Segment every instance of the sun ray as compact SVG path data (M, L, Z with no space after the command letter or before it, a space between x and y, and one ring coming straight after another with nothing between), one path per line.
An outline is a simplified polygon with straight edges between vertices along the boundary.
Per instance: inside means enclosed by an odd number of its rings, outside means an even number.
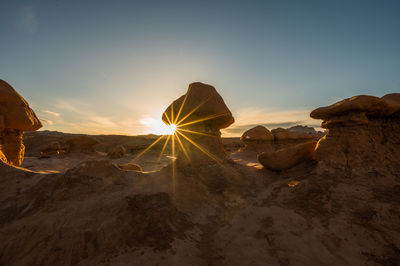
M177 126L181 124L179 123L181 123L193 113L204 104L211 98L209 97L203 101L190 112L186 115L180 120L176 123Z
M172 124L170 119L166 111L165 113L164 113L166 117L169 124Z
M182 124L179 124L179 127L181 127L197 123L208 120L223 116L227 115L228 113L229 112L224 112L224 113L213 115L203 118L198 119L193 121Z
M137 160L139 158L146 152L149 150L165 136L163 135L160 136L160 137L151 144L144 150L136 156L133 160Z
M175 177L176 179L175 173L176 175L175 166L175 160L176 162L175 153L175 134L173 134L171 138L172 140L172 155L173 159L172 164L172 183L173 187L172 188L174 194L175 192Z
M178 120L182 110L185 104L187 98L189 94L190 90L189 90L186 94L184 99L182 103L175 119L175 121L173 121L173 122L175 125Z
M174 116L174 107L172 102L171 107L171 119L173 125L174 123L174 119L175 121Z
M184 146L183 147L183 143L182 143L178 134L176 134L178 132L175 132L176 139L177 139L179 144L180 144L180 146L182 149L185 155L185 156L190 163L191 163L190 157L189 156Z
M180 128L177 129L180 131L182 131L195 134L207 136L211 137L215 137L217 136L201 132L191 130Z
M162 156L164 152L169 141L171 135L168 135L166 140L164 144L160 154L158 158L157 163L160 163L161 159Z
M203 147L196 143L181 132L177 131L175 131L183 137L193 145L205 154L215 161L219 164L221 164L220 160L215 156L203 148Z

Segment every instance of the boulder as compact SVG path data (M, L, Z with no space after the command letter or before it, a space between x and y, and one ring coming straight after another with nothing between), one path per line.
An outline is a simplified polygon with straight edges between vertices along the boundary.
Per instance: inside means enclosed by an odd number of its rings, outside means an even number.
M171 103L163 114L162 119L166 124L176 124L177 130L173 137L176 144L178 161L182 162L184 161L197 164L207 163L211 160L223 160L227 157L221 141L221 137L220 129L226 128L234 122L234 119L231 112L226 105L221 97L213 86L197 82L189 85L187 93Z
M318 135L314 129L315 128L298 126L290 129L277 128L270 131L263 126L257 126L250 129L243 133L241 139L245 144L245 150L260 152L272 151L276 151L280 149L289 147L315 139L318 139Z
M16 92L13 87L3 80L0 80L0 143L3 155L7 158L7 162L16 166L20 166L23 160L25 148L22 141L24 131L35 131L43 126L33 111L23 97Z
M42 146L39 153L39 158L50 158L51 156L60 154L62 151L62 149L60 143L57 141L53 141Z
M311 141L299 144L289 147L277 150L278 151L269 151L259 154L258 157L259 162L266 168L275 171L279 171L291 168L303 162L311 160L317 141L313 140Z
M323 119L322 126L327 129L327 134L319 140L314 156L318 163L319 171L326 172L332 172L339 171L344 172L346 176L350 177L356 174L363 174L372 172L390 176L394 173L400 172L400 135L400 94L388 94L381 98L363 95L351 97L326 107L322 107L312 111L310 115L312 118Z
M126 154L126 150L124 146L118 146L114 148L106 155L110 158L115 159L121 158Z
M85 135L81 136L74 137L66 141L69 147L68 150L69 153L78 153L95 154L96 152L94 148L94 146L100 143L100 142L93 138Z
M265 127L260 125L255 127L254 127L244 132L240 139L243 141L273 141L274 139L274 135Z

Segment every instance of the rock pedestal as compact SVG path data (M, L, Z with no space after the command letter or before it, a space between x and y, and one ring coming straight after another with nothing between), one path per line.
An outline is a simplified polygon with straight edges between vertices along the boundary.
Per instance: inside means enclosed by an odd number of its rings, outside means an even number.
M327 129L327 134L318 142L314 157L319 163L319 170L331 172L337 170L345 172L348 177L357 174L370 173L391 174L400 176L400 94L389 94L380 98L372 96L361 95L346 99L329 106L319 108L310 113L310 117L317 119L323 119L322 127Z
M43 126L33 111L23 97L18 94L7 82L0 80L0 147L3 159L6 158L6 162L16 166L20 166L23 160L25 148L22 139L24 131L35 131Z
M226 128L234 122L234 119L231 112L225 104L222 98L213 86L197 82L189 85L187 93L176 100L167 108L163 114L162 119L166 124L175 124L177 127L176 133L172 138L174 139L176 154L179 162L183 163L200 164L207 163L214 160L224 160L226 155L220 137L221 136L220 129Z

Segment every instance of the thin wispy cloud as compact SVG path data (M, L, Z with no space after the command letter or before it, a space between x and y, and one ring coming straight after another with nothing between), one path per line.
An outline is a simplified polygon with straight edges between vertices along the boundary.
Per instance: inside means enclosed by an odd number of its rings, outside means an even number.
M53 121L48 119L40 118L40 120L42 123L42 124L51 126L55 124L54 123Z
M34 34L37 32L38 28L38 20L37 15L33 7L29 6L23 6L21 9L21 15L20 19L17 24L18 24L20 28L29 34Z
M59 117L60 115L60 113L55 112L47 110L43 110L42 112L46 114L53 115L51 116Z

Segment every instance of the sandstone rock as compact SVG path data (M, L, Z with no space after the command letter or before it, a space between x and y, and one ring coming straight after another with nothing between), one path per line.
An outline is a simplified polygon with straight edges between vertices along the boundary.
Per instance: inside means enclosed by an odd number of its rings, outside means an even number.
M226 154L221 141L221 137L220 129L226 128L234 122L232 114L215 88L209 85L198 82L189 85L187 93L176 100L167 108L163 114L162 119L166 124L177 124L177 132L175 135L178 157L180 162L184 161L199 164L206 163L212 160L221 160L225 159Z
M275 141L297 140L306 139L312 139L316 138L316 135L312 134L304 133L299 133L286 129L280 128L275 129L271 130L272 135L273 134Z
M118 146L116 147L110 151L107 155L108 157L114 159L121 158L126 154L126 150L124 146Z
M99 141L91 137L87 136L80 136L76 137L73 137L65 142L69 145L68 152L73 153L84 153L91 154L96 153L95 149L94 148L95 145L99 144Z
M50 158L51 156L60 154L62 150L60 143L58 141L54 141L52 142L51 142L42 146L39 153L39 158Z
M167 108L163 114L162 119L166 124L175 124L179 126L191 128L202 129L207 132L211 130L217 130L225 128L232 124L234 121L232 114L221 97L213 86L198 82L190 83L187 93L176 100ZM194 121L202 120L200 123L194 123ZM184 125L190 123L192 124L185 126ZM180 114L179 111L182 106Z
M314 128L298 126L291 129L286 129L280 128L272 129L271 132L263 126L257 126L247 131L242 135L241 139L245 144L245 150L254 151L259 152L276 151L280 149L290 147L302 143L306 142L313 139L319 139Z
M270 151L262 153L258 156L259 162L265 167L271 170L279 171L291 168L298 164L312 159L312 157L317 141L309 141L309 142L298 144L294 146L277 150L278 151Z
M363 113L368 116L388 116L400 111L399 101L400 95L399 93L392 93L384 96L380 98L374 96L362 95L352 97L338 102L329 106L325 107L321 107L316 109L311 112L310 116L315 119L322 119L326 121L337 117L346 116L350 114L357 113Z
M254 127L244 132L240 139L243 141L253 141L251 140L260 141L273 141L274 139L274 135L265 127L260 125L255 127Z
M389 176L400 172L400 164L398 159L400 155L400 113L400 94L388 94L381 98L363 95L349 98L327 107L322 107L315 110L309 115L314 118L323 118L322 127L327 128L327 135L319 140L314 156L319 162L319 171L326 172L331 172L340 171L349 177L355 175L370 172L374 172Z
M2 147L2 152L7 159L7 162L14 165L19 166L21 165L23 159L25 147L24 147L22 139L24 131L35 131L43 126L33 111L23 97L18 94L7 82L0 80L0 144Z
M118 168L122 170L129 171L142 171L142 168L139 166L135 164L131 163L128 163L124 164L117 164Z

